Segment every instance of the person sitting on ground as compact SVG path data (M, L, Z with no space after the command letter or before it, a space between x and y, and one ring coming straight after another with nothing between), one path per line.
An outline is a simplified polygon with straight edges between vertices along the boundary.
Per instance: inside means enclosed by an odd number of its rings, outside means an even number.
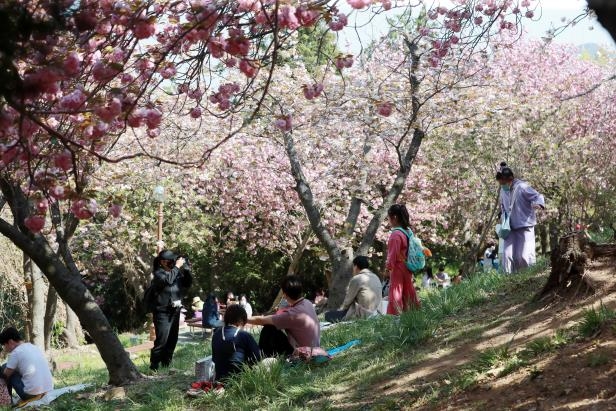
M366 318L376 314L381 303L382 295L381 296L382 285L378 276L369 269L369 259L365 256L356 256L353 261L353 277L348 284L345 298L339 310L326 312L325 315L325 320L331 322L346 321L355 319Z
M220 328L216 330L212 338L212 359L215 365L216 379L220 381L225 379L231 375L242 370L243 363L251 365L257 363L261 358L261 353L257 344L252 335L242 329L247 322L248 317L244 308L237 304L233 304L228 307L224 316L224 325Z
M441 287L445 288L450 286L451 284L449 275L445 272L445 268L444 264L439 266L439 271L436 276L436 280L439 287Z
M24 342L18 330L13 327L9 327L0 332L0 343L5 351L9 353L7 363L0 367L0 376L5 379L9 394L14 390L21 399L23 401L41 397L47 392L53 390L53 379L46 359L42 350L38 347L28 342Z
M328 298L324 289L323 288L319 288L316 293L315 297L314 302L315 311L319 314L323 312L326 307L328 302Z
M289 305L281 312L273 315L263 316L254 316L248 320L248 324L263 325L259 340L259 346L265 356L288 355L292 354L295 348L302 347L320 347L320 330L318 318L312 303L304 298L301 280L295 276L286 276L281 285L283 295Z
M431 266L427 265L425 268L425 272L422 278L422 288L424 289L428 289L432 288L435 284L436 282L434 277L433 270Z
M452 280L452 283L456 285L461 284L463 279L463 270L461 269L459 269L459 271L457 275L456 274Z
M245 294L241 294L240 297L239 305L245 309L248 318L252 317L253 313L253 312L252 308L250 304L247 300L247 296Z
M203 307L202 314L202 324L204 328L216 328L221 327L223 323L220 319L219 309L218 307L219 305L217 297L211 292L206 299Z

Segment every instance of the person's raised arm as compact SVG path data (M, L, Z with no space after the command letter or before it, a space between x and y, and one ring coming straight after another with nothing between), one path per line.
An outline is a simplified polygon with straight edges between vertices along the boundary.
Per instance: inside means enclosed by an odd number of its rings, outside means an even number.
M272 316L254 316L250 318L249 317L247 322L248 324L259 325L273 325L272 318Z

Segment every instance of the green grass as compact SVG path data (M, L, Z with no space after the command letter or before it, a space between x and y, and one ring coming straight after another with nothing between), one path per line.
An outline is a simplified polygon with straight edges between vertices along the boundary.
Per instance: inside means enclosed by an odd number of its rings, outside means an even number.
M210 349L208 341L178 347L172 366L181 371L173 375L164 370L152 380L143 382L127 388L127 400L105 402L99 398L77 400L74 396L67 395L54 402L51 410L113 410L117 409L158 410L210 409L217 410L271 410L336 409L341 402L368 403L375 409L401 408L401 400L396 398L376 398L375 394L384 381L394 381L421 366L421 361L436 349L455 343L461 344L468 339L480 338L482 333L503 323L504 319L483 316L487 305L528 301L546 276L537 276L546 266L540 265L531 270L514 276L504 276L494 273L479 274L445 290L422 291L422 309L405 313L399 317L388 316L338 325L323 332L321 342L323 347L330 348L341 345L353 339L361 339L361 344L342 353L325 366L313 367L302 365L291 367L280 361L269 368L261 366L247 369L228 383L223 394L209 393L197 399L189 399L184 394L193 378L195 360L208 355ZM472 386L480 373L499 367L501 373L508 373L520 367L524 358L501 347L479 353L475 362L447 379L448 383L438 382L411 390L414 397L438 398ZM104 386L107 376L99 357L88 360L80 360L77 368L61 372L56 375L57 387L83 382L92 382L99 391ZM140 370L148 375L148 351L140 354L134 361ZM477 326L478 318L482 318L481 326Z
M582 319L578 325L578 332L581 337L592 337L600 331L606 322L615 318L616 318L616 311L609 309L601 303L598 309L593 308L584 310Z
M607 353L602 352L598 351L600 352L593 352L589 354L587 358L587 362L588 366L593 368L608 364L610 362L611 358Z

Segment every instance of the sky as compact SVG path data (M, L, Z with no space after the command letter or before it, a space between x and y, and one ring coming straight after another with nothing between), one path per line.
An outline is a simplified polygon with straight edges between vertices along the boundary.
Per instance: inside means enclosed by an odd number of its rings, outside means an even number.
M529 36L533 38L539 38L544 37L549 29L562 27L568 22L583 13L586 5L586 0L539 0L541 5L535 12L536 16L531 20L525 18L523 25ZM555 42L579 45L594 43L607 49L616 50L616 45L607 31L593 18L586 18L573 26L569 26L554 39ZM364 22L370 13L359 13L356 18L361 27L358 31L362 39L374 38L385 33L387 26L385 17L381 15L374 17L371 23ZM340 48L354 54L358 53L361 47L357 33L351 30L344 30L340 35L338 43ZM441 4L447 5L451 1L441 0ZM356 21L352 17L348 23L352 24ZM351 9L341 8L347 14ZM365 46L368 42L363 40ZM435 0L436 4L440 0Z

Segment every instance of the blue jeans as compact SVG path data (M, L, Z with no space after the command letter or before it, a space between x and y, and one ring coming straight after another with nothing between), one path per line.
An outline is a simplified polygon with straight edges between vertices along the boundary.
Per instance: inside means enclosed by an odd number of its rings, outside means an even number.
M10 378L6 382L7 388L10 395L12 395L13 388L17 394L22 400L26 400L37 396L29 394L24 391L24 386L22 378L20 374L16 371L14 371ZM0 368L0 374L4 377L4 371L6 367L6 364L3 364Z

